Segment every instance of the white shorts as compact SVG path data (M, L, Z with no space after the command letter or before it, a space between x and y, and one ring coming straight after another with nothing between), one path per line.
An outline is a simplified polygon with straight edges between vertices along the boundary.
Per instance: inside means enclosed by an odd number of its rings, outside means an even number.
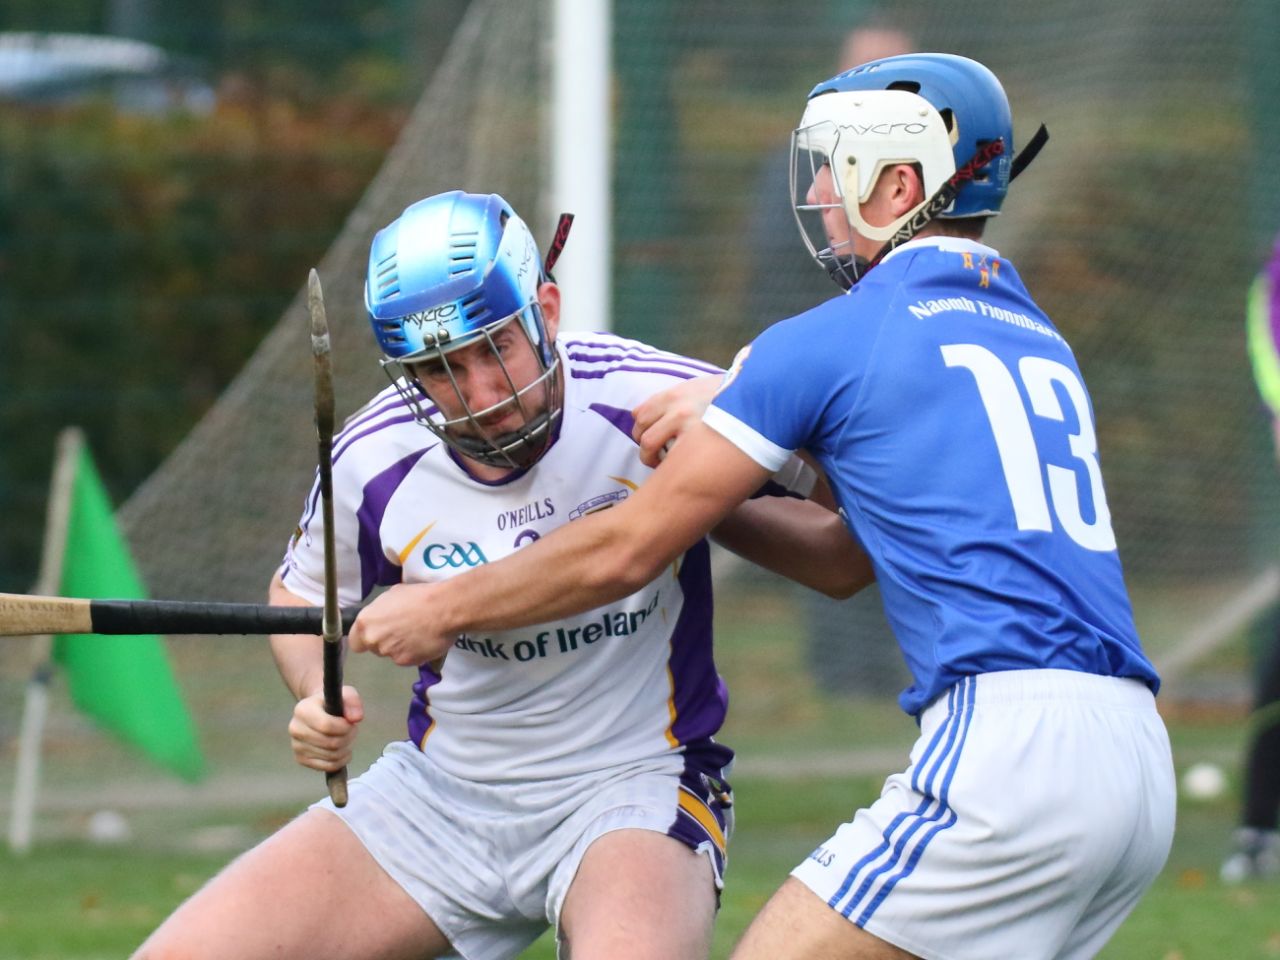
M710 858L718 890L722 885L726 843L732 828L731 804L719 801L721 769L733 754L714 744L577 777L507 784L487 784L461 780L442 771L409 742L395 742L364 774L349 783L349 803L340 811L327 799L312 806L333 812L349 826L380 865L421 906L465 960L502 960L516 956L550 926L557 926L561 907L584 853L593 841L615 829L640 828L670 835Z
M976 960L1092 957L1113 933L1163 867L1171 844L1175 814L1175 784L1168 738L1150 690L1139 682L1058 670L1027 670L987 674L962 680L925 710L907 771L889 777L878 801L857 813L792 874L844 916L876 936L928 960Z

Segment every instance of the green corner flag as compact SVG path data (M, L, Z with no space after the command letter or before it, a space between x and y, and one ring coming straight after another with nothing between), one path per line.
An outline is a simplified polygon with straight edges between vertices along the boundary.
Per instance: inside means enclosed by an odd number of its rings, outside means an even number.
M131 636L59 635L54 642L54 659L63 666L74 705L101 725L143 751L152 760L192 782L204 774L204 761L198 744L194 724L184 704L161 639L155 635ZM87 448L81 445L75 468L61 580L61 595L94 599L143 599L147 596L114 518L110 502Z

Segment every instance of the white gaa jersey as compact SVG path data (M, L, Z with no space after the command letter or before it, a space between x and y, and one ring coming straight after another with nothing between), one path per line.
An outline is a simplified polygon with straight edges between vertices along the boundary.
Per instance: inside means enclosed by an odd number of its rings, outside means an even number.
M727 708L727 692L715 669L712 653L712 603L707 542L701 541L651 583L630 597L563 621L508 631L460 636L439 671L421 665L408 714L408 738L449 774L474 780L513 781L574 775L679 750L718 732ZM633 407L655 392L716 368L608 334L563 335L557 346L563 366L565 406L559 437L533 468L496 483L469 477L444 444L414 419L391 386L350 418L334 442L334 514L339 603L358 604L380 585L439 581L504 557L566 523L626 499L649 475L630 436ZM318 486L314 486L280 572L287 590L319 606L323 601L323 541Z

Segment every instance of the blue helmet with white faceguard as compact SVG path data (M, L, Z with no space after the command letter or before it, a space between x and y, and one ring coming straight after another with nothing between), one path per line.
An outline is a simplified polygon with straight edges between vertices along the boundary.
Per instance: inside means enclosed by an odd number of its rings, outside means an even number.
M383 365L420 421L464 456L490 465L514 468L527 466L545 451L560 415L559 363L538 300L539 285L548 279L531 232L502 197L452 191L423 199L406 208L399 218L377 233L371 245L364 296L373 332L384 354ZM451 352L486 343L493 363L500 365L510 387L510 397L481 411L472 409L448 362ZM498 331L511 325L522 332L541 369L530 383L517 383L494 341ZM417 364L433 364L444 371L460 412L449 417L420 383L414 371ZM522 413L523 426L496 436L485 424L502 417L508 409Z
M997 77L982 64L962 56L938 53L911 53L868 62L820 83L811 91L803 117L792 138L792 189L797 213L819 209L805 195L821 167L829 165L835 193L851 228L871 241L890 241L964 167L973 163L947 205L930 212L929 218L951 219L995 216L1003 203L1013 171L1012 117L1007 97ZM919 165L926 201L888 225L873 226L863 221L859 205L868 200L884 168L903 163ZM811 251L830 272L841 251L819 250L823 240L801 220L801 230Z

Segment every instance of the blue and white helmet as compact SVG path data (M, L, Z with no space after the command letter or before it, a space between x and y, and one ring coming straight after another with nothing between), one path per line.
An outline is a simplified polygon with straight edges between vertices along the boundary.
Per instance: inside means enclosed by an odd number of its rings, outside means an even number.
M817 85L809 95L806 110L792 138L792 193L798 220L810 252L830 271L833 253L800 215L817 207L804 199L814 175L823 165L830 164L834 187L851 229L870 240L889 241L960 170L984 152L997 154L974 167L949 204L934 215L940 218L992 217L998 214L1011 180L1013 122L1006 94L996 76L981 63L953 54L913 53L867 62ZM877 227L864 223L858 206L869 198L883 168L902 163L919 164L926 201L890 224Z
M378 232L371 245L364 297L372 328L383 353L382 364L419 421L462 455L493 466L526 467L546 450L562 411L559 361L547 330L538 297L539 286L547 279L532 233L502 197L452 191L423 199L408 207L396 220ZM511 385L511 397L485 410L471 410L449 369L449 353L479 342L487 342ZM541 374L530 384L516 385L492 340L498 330L514 322L523 332L541 367ZM415 379L412 365L433 362L443 364L464 414L447 419ZM493 437L479 422L509 404L526 413L524 426L514 434Z

